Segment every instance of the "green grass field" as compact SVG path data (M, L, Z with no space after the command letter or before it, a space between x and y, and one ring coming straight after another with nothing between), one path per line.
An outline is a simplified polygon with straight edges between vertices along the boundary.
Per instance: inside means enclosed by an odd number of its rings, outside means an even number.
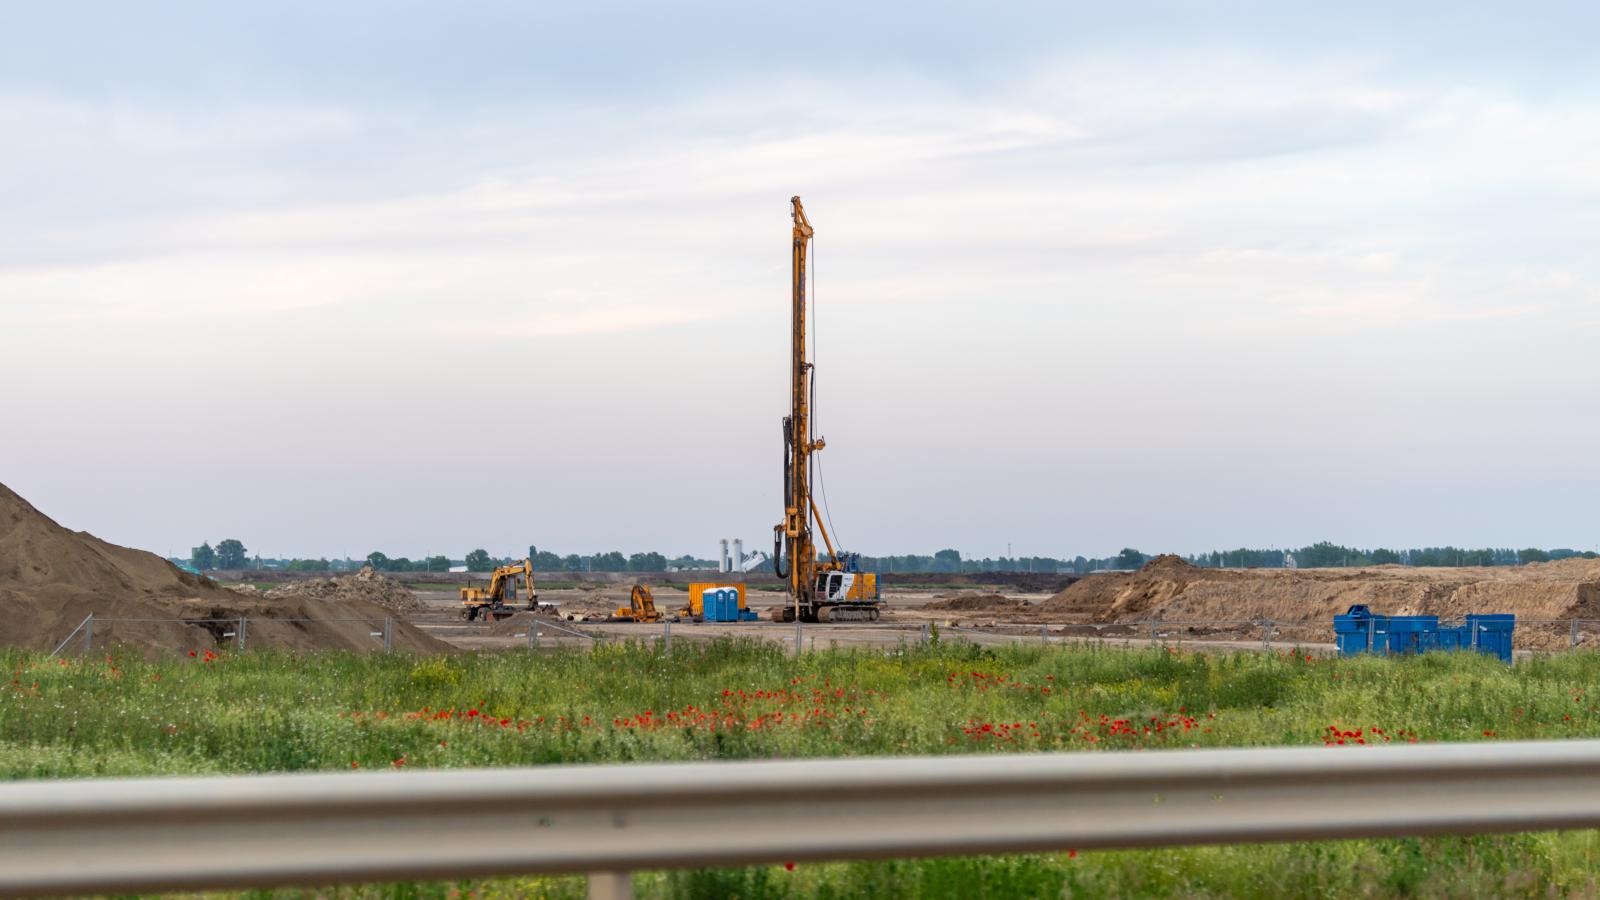
M1209 655L1169 652L1024 647L986 648L947 642L891 654L833 651L787 659L774 645L731 642L677 647L670 656L639 646L604 645L585 653L456 655L432 658L327 653L307 661L263 652L151 662L119 655L62 661L13 652L0 654L12 678L0 695L0 778L527 765L579 762L1055 751L1115 752L1139 749L1297 744L1330 745L1327 752L1362 752L1358 744L1600 736L1600 709L1586 691L1600 680L1600 655L1578 654L1525 661L1514 668L1467 653L1404 659L1312 659L1294 653ZM1594 832L813 865L639 875L641 896L738 897L1346 896L1595 896L1600 840ZM446 885L393 885L344 891L391 896L581 896L581 879L516 879Z

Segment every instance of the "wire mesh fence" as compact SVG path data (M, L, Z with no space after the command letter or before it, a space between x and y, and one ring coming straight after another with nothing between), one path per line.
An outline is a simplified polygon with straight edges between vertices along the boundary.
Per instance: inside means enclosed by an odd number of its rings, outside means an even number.
M673 619L654 623L593 623L588 627L530 616L521 631L495 632L486 624L473 632L505 639L495 647L524 646L528 651L569 649L611 642L640 642L671 650L674 639L702 641L741 635L773 641L793 652L858 647L900 647L925 644L938 640L960 640L980 645L1027 644L1070 646L1162 647L1203 650L1281 650L1296 646L1327 654L1336 650L1332 626L1262 620L1152 620L1104 623L1068 622L1006 622L962 623L919 621L828 624L793 622L698 623ZM369 643L364 649L393 651L396 618L180 618L139 618L90 615L57 643L50 655L89 653L116 643L114 628L120 624L173 624L205 630L218 648L244 652L252 648L252 631L263 623L313 626L340 624L364 625ZM1600 647L1600 619L1530 619L1517 621L1513 646L1520 655L1555 653Z

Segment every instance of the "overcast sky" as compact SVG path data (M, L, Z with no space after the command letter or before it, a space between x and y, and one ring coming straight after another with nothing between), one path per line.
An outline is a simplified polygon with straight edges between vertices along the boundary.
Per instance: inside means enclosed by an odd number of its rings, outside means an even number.
M167 554L231 536L263 555L400 555L656 549L711 557L721 536L763 548L781 515L779 422L787 407L788 197L801 194L816 230L819 419L828 502L844 543L865 552L1070 555L1335 542L1596 547L1600 427L1600 68L1595 4L1345 3L1286 13L1284 4L779 4L98 3L0 4L0 479L68 526Z

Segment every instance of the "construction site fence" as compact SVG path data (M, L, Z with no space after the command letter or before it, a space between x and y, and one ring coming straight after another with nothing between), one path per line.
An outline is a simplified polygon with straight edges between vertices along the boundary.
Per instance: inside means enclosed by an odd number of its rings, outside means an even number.
M793 653L881 643L886 635L897 646L957 639L979 643L1037 643L1043 645L1095 645L1217 648L1274 650L1302 646L1326 653L1334 648L1332 627L1261 619L1228 620L1156 620L1110 623L1058 622L1021 623L859 622L828 624L793 622L706 623L715 635L746 634L780 642ZM162 623L204 628L215 636L220 648L250 649L251 621L313 625L342 623L366 625L371 650L391 651L394 646L396 617L372 618L137 618L90 615L61 640L50 654L89 653L108 644L107 629L118 624ZM701 623L667 620L656 623L585 623L529 617L525 629L508 636L530 650L549 650L614 641L634 641L656 644L669 651L675 639L705 637ZM1519 655L1562 652L1600 646L1600 619L1518 619L1514 642Z
M1388 745L1350 753L1303 747L1030 754L918 757L541 766L524 768L11 782L0 789L0 896L79 895L260 888L569 873L588 874L590 897L629 898L634 871L832 861L1551 830L1600 827L1600 740Z

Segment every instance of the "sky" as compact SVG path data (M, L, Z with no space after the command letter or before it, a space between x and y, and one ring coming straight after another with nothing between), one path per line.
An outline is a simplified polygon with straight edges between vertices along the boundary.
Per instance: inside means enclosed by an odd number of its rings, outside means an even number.
M92 3L0 4L0 481L67 526L168 555L232 536L263 556L398 555L655 550L712 557L723 536L762 549L782 513L780 421L788 406L789 196L801 195L816 233L813 274L821 475L840 541L859 552L1069 556L1338 542L1363 546L1599 546L1600 435L1600 60L1593 3L1286 4L656 3Z

